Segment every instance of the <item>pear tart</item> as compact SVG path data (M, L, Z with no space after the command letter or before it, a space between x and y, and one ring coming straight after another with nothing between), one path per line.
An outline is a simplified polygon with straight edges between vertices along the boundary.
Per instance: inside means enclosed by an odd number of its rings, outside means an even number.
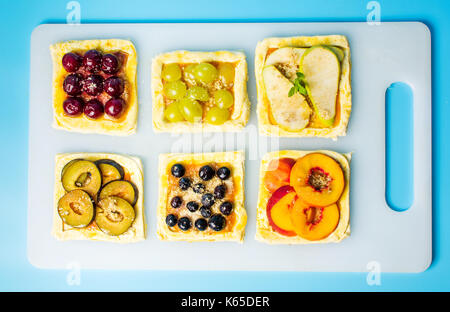
M58 154L56 158L55 179L55 201L52 235L60 240L96 240L122 243L135 242L145 239L145 226L143 202L143 177L142 164L138 158L112 154L90 153L79 153L75 154Z
M112 39L105 40L93 40L71 41L54 44L50 48L53 61L53 105L54 127L70 131L90 133L98 133L116 135L127 135L135 132L137 119L136 52L132 43L126 40Z
M327 137L335 139L346 134L347 125L351 111L350 50L348 42L345 36L333 35L326 36L275 38L267 38L257 44L255 60L255 71L257 84L258 104L257 109L260 134L271 136L302 137Z
M233 241L242 242L247 217L244 205L244 191L243 187L244 159L243 152L224 152L222 153L187 154L164 154L160 155L159 171L160 175L160 185L158 211L158 227L157 231L158 237L162 240L207 241Z
M260 170L260 182L257 212L257 229L255 238L260 241L273 244L302 244L340 242L350 234L350 228L349 221L350 217L349 198L350 168L349 163L351 154L340 154L336 152L323 150L313 151L301 151L290 150L267 153L262 160Z

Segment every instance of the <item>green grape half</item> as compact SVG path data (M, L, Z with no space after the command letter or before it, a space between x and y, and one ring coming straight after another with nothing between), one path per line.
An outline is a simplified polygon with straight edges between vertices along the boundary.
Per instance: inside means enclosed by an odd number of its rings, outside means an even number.
M187 97L195 100L204 101L208 101L209 99L209 94L207 89L203 87L199 86L193 86L187 90Z
M217 107L226 109L230 108L233 104L234 103L234 99L233 95L230 91L226 90L217 90L214 94L214 100Z
M170 82L176 81L180 79L181 79L182 74L181 69L179 65L175 63L170 63L172 64L168 64L164 65L162 72L162 77L165 81Z
M173 102L167 106L164 112L164 117L170 122L178 122L186 120L184 118L184 117L179 109L179 103L180 102L176 101L174 102Z
M226 109L216 107L212 107L207 113L205 118L206 122L215 125L220 125L224 123L229 119L230 115L229 111Z
M218 67L219 75L219 76L226 84L230 84L234 82L235 72L234 66L232 64L228 63L220 63Z
M197 101L189 98L184 98L179 101L178 107L182 114L185 119L190 122L200 122L202 118L203 113L203 109L201 104Z
M186 81L191 80L195 80L194 72L194 68L195 68L197 64L190 64L186 66L185 66L183 70L183 76Z
M197 82L203 83L207 84L215 80L218 76L218 72L215 66L209 63L198 63L193 70L193 73Z
M169 82L164 85L164 94L170 99L181 99L185 96L187 88L185 84L182 81L178 80L177 81Z

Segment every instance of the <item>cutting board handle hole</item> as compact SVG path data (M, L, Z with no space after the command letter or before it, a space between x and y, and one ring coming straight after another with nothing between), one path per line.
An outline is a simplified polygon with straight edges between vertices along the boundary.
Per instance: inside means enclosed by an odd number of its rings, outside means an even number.
M401 82L394 82L387 88L385 96L385 116L386 172L386 184L385 195L388 206L392 209L399 212L408 210L412 206L414 199L414 155L414 111L413 106L414 100L412 88L408 84Z

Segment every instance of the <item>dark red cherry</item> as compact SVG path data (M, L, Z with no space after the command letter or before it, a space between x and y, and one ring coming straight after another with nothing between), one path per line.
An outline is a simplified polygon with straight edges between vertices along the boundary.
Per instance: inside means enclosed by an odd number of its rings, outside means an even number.
M92 96L95 96L99 94L103 91L103 80L102 76L94 74L93 74L84 79L82 85L83 91Z
M113 76L106 79L103 86L105 92L111 96L116 97L118 97L123 93L124 89L124 85L123 80L115 76Z
M62 59L62 64L66 71L69 72L74 72L78 70L82 63L82 59L79 55L75 53L69 52L64 55Z
M108 74L113 74L117 72L119 68L119 62L116 56L112 54L105 54L102 58L102 67L101 67L103 71L104 72Z
M112 98L106 102L105 106L105 110L106 114L114 118L119 118L122 113L124 109L125 105L125 101L123 99L119 98Z
M63 107L65 114L72 117L80 115L83 112L84 102L81 98L77 97L68 97L63 103Z
M91 99L93 100L88 101L85 106L84 109L84 113L88 118L95 119L99 118L103 113L104 111L103 105L96 99Z
M99 51L95 50L89 50L84 54L83 59L83 65L85 66L86 70L93 73L99 71L101 67L102 61L102 55Z
M75 74L69 74L65 79L63 83L63 88L66 93L73 96L80 94L82 90L82 76L78 74L74 73Z

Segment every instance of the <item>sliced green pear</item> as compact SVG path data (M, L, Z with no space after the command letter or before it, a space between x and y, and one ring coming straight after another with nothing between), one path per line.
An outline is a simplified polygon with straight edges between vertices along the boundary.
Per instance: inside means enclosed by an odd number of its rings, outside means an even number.
M308 104L306 99L301 94L296 93L290 97L288 96L289 92L293 85L274 65L263 68L263 77L267 96L269 100L273 118L280 127L288 131L300 131L308 125L312 111Z
M300 61L303 54L307 49L305 48L301 48L283 47L285 48L280 48L271 53L265 62L265 66L269 66L273 65L282 72L282 74L292 81L296 78L296 73L298 72L299 68Z
M326 47L322 46L316 46L308 49L303 55L300 62L300 71L304 74L306 83L306 88L309 98L318 117L323 124L329 126L333 125L336 113L336 100L338 91L340 74L340 63L336 54Z
M334 46L325 46L330 49L335 53L338 58L339 62L343 62L341 61L343 60L345 55L343 50L341 48Z

